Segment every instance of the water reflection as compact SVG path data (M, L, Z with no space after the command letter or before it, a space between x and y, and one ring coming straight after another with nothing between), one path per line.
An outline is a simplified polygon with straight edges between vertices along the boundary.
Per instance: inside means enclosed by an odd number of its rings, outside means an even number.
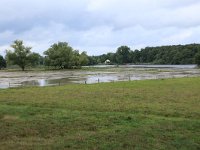
M105 71L69 71L57 71L36 73L34 72L22 73L24 72L17 72L13 75L12 73L7 72L0 74L0 88L4 88L24 86L50 86L54 85L75 84L85 84L85 83L89 84L105 82L125 81L134 80L157 79L169 78L186 77L200 76L200 69L194 69L195 65L176 65L172 66L163 64L161 68L160 65L144 65L141 67L142 65L127 65L120 68L111 68L114 66L109 66L109 69L105 69ZM147 68L143 67L146 66ZM106 66L101 66L104 67Z
M145 73L147 74L124 74L111 74L93 75L88 75L84 77L75 78L71 78L53 79L44 79L29 81L22 82L22 85L27 86L47 86L58 85L73 84L77 83L82 84L89 84L107 82L125 81L140 80L151 79L155 79L174 78L181 77L185 77L189 76L186 74L151 74ZM191 74L190 76L192 76Z
M59 85L71 83L73 83L73 80L72 80L68 78L64 78L60 79L48 79L50 80L46 79L41 79L37 80L25 81L21 83L23 86L46 86ZM76 81L75 79L74 82Z

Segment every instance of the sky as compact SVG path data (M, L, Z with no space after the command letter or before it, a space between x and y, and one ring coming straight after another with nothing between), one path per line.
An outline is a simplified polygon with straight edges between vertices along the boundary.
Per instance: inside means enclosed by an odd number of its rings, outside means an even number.
M59 42L66 42L75 49L79 50L80 52L85 51L90 55L98 55L110 52L115 52L118 47L122 45L127 45L133 50L143 48L147 46L153 46L170 45L196 43L200 43L200 0L0 0L0 55L5 55L5 49L11 49L10 46L15 40L23 40L26 46L31 46L33 51L41 54L53 44Z

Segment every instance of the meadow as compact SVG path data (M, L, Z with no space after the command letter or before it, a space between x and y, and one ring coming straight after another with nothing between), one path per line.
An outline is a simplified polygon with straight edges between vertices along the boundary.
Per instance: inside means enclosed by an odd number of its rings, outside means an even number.
M167 79L121 82L93 84L88 85L80 84L72 84L60 86L42 87L28 87L4 89L0 89L0 149L111 149L115 150L120 149L136 149L134 150L164 149L177 150L175 149L188 150L196 150L200 149L200 77L190 78Z

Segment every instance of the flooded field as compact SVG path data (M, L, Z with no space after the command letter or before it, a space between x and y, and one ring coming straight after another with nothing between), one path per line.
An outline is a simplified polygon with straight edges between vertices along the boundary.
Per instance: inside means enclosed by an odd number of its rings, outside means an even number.
M157 79L170 78L189 77L193 77L200 76L200 69L196 69L194 65L126 65L122 66L102 66L86 67L82 70L64 71L26 71L24 72L20 71L16 72L0 71L0 88L18 87L23 86L49 86L53 85L76 84L88 84L106 82L126 81L133 80Z

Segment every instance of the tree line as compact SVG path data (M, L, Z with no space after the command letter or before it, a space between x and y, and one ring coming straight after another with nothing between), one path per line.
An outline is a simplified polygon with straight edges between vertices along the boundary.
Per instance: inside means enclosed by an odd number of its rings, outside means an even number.
M110 64L170 64L198 64L200 67L200 44L176 45L167 46L151 47L147 47L140 50L132 50L127 46L121 46L117 49L115 53L109 53L97 56L88 56L86 52L81 53L77 50L74 49L65 42L61 42L55 43L48 48L44 53L44 57L37 53L31 52L31 47L24 46L23 41L17 39L11 46L13 50L6 50L6 55L4 59L0 54L0 69L5 68L10 65L18 65L23 71L28 66L34 66L43 65L49 68L60 69L65 69L80 68L85 65L94 65L107 63Z
M147 47L140 50L132 50L127 46L123 46L119 47L115 53L109 53L98 56L93 56L89 57L89 65L101 64L105 62L106 60L110 60L111 64L167 64L171 65L188 64L196 64L200 65L200 44L189 44L187 45L175 45L167 46L151 47Z
M31 52L31 47L25 47L22 40L17 40L10 46L14 49L12 50L6 50L6 54L5 59L1 56L0 57L0 69L4 68L8 65L17 65L24 71L26 67L30 66L34 66L43 65L49 67L47 68L60 69L61 69L81 68L81 66L89 64L88 63L88 56L86 52L79 53L79 51L74 49L65 42L60 42L53 44L50 48L43 52L44 56L41 56L41 55L37 53Z

